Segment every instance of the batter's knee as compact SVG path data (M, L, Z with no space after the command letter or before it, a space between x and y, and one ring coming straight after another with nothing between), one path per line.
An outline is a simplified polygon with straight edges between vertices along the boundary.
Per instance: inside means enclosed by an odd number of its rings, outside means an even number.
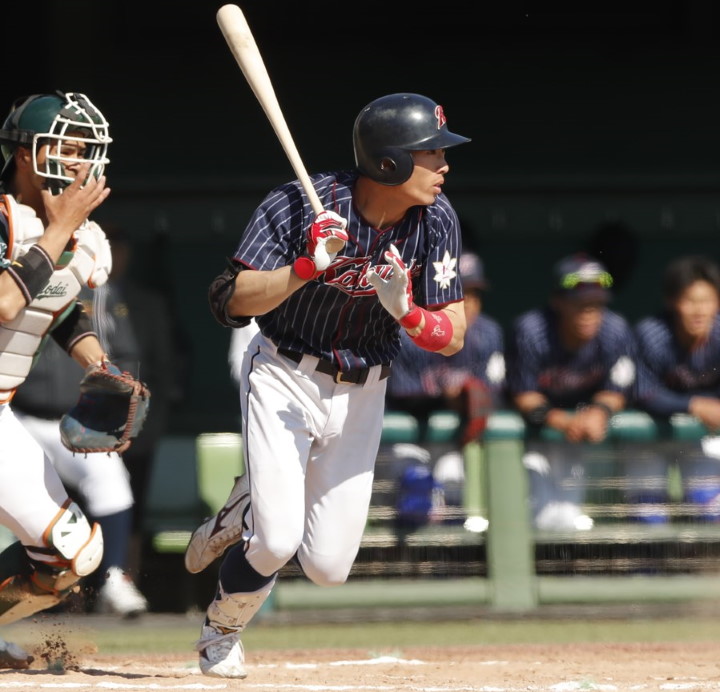
M255 536L251 541L250 546L246 554L246 558L253 568L261 574L272 574L278 571L292 559L298 550L300 539L294 540L290 535L279 535L268 537L261 541L255 541Z
M306 552L302 550L298 552L298 560L306 577L318 586L329 587L342 585L346 582L352 566L352 561L349 565L345 560L339 560L335 557L320 557L316 555L310 555Z

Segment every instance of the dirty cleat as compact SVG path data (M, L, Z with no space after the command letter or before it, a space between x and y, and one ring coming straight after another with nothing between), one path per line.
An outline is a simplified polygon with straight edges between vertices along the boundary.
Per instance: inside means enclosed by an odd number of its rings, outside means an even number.
M209 676L228 678L244 678L248 675L244 665L244 652L240 638L240 634L269 596L276 580L274 576L271 581L255 592L245 593L227 593L219 581L215 597L208 607L200 638L194 647L200 652L199 663L202 673Z
M105 582L99 591L95 608L96 612L117 614L128 618L135 617L148 611L148 602L135 585L129 576L118 567L110 567Z
M18 645L0 638L0 669L27 669L34 660L34 657L28 653Z
M248 676L244 664L244 651L239 636L239 631L235 629L227 629L216 625L212 625L206 620L201 632L201 637L196 644L196 650L200 652L199 663L201 671L204 675L222 678L235 678L242 679Z
M224 506L216 515L208 519L193 532L185 553L185 567L191 573L199 573L224 553L227 548L241 540L244 528L244 518L250 503L250 497L247 474L236 478L234 486Z

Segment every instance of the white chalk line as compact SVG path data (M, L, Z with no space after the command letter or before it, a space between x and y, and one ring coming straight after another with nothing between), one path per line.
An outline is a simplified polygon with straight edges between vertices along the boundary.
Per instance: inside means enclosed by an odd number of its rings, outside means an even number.
M654 684L636 683L621 686L606 682L596 682L592 680L565 681L547 685L524 685L520 687L509 687L493 685L455 685L451 683L430 686L416 685L404 681L398 685L376 684L254 683L249 679L225 682L218 680L204 682L178 683L169 681L165 683L117 682L104 681L90 682L52 681L42 682L37 679L38 671L28 671L29 681L3 681L0 673L0 689L29 690L62 690L66 692L76 690L214 690L237 689L236 684L241 684L243 689L309 692L426 692L655 692L705 692L720 691L720 682L710 682L693 679L659 682ZM390 656L380 656L367 660L334 661L322 664L317 663L297 664L261 664L256 668L276 668L313 670L326 666L362 666L392 663L413 666L426 666L426 662L414 659L406 660ZM200 675L200 669L195 666L170 669L159 669L148 666L135 674L182 673L190 675ZM480 661L480 665L496 666L509 665L508 661ZM113 675L113 668L109 668L108 675ZM11 671L18 674L23 671Z

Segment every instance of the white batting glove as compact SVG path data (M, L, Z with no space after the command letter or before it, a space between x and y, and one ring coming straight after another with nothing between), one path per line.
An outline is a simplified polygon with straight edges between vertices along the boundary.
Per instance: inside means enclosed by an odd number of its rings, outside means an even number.
M318 271L323 271L329 267L339 251L343 249L348 237L346 230L347 220L330 210L325 210L317 216L308 231L308 240L307 247L308 253L314 262Z
M390 244L390 250L384 253L385 259L392 268L390 274L380 266L369 267L366 275L368 280L375 289L379 300L383 307L398 321L408 314L413 305L412 292L412 285L409 273L395 245ZM389 278L382 278L381 273Z

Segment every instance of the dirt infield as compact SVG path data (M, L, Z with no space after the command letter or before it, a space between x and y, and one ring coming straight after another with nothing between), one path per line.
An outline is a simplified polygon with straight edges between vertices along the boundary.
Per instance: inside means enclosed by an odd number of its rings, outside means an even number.
M0 671L0 689L28 689L96 690L119 689L144 690L214 690L255 689L259 690L337 692L354 690L380 692L488 692L596 690L612 691L689 690L720 690L720 657L716 643L698 644L621 644L534 645L410 648L399 651L376 651L340 649L248 651L248 678L244 680L224 680L202 676L191 653L180 655L101 655L88 651L55 649L56 660L38 648L36 661L28 671Z

